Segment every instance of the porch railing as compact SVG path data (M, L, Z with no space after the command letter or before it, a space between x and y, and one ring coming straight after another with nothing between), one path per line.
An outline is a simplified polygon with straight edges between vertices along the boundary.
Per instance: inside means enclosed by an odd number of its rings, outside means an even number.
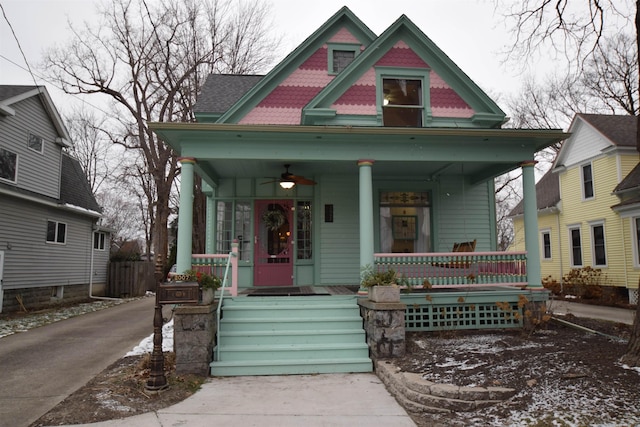
M418 288L461 288L495 286L501 286L524 287L528 285L526 266L526 252L452 252L450 253L380 253L374 254L374 268L378 271L393 269L400 275L404 277L410 286Z

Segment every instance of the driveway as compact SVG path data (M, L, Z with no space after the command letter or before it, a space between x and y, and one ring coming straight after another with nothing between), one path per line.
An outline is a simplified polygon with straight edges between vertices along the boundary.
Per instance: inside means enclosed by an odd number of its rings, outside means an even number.
M0 338L0 427L27 427L111 364L122 357L145 337L153 333L154 298L147 297L141 299L54 323L24 332Z

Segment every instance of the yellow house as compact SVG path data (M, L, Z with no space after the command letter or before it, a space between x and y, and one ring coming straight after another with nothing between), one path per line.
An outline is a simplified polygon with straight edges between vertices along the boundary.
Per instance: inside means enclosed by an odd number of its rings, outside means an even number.
M551 169L536 185L538 217L538 233L541 262L541 278L549 277L559 282L572 269L590 267L602 270L601 285L627 288L631 304L638 301L638 283L640 275L640 180L639 154L636 145L637 117L630 116L576 114L569 130L571 135L564 143ZM514 242L510 249L515 251L524 250L525 244L523 216L523 204L519 203L511 212L514 225Z

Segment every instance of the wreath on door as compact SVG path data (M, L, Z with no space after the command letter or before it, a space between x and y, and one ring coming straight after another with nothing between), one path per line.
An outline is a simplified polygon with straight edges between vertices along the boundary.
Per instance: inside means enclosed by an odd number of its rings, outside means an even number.
M279 210L266 210L262 216L262 219L268 229L274 231L279 229L286 221L284 214Z

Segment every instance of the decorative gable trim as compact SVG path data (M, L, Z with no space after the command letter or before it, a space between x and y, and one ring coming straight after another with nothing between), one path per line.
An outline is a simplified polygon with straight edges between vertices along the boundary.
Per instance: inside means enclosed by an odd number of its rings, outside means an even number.
M390 70L389 74L400 75L407 70L419 70L424 79L422 88L429 88L425 98L430 103L426 107L429 111L423 121L431 126L449 126L455 121L455 126L472 127L500 127L505 120L505 113L438 48L423 32L404 15L403 15L393 24L363 52L341 73L326 86L304 109L302 115L302 123L310 125L330 124L334 125L341 124L340 115L372 116L359 122L372 126L381 124L381 90L377 76L383 68ZM328 115L311 113L316 109L332 109L336 111L335 121L327 121ZM375 95L376 104L371 104Z
M276 105L288 97L298 106L306 96L305 106L334 76L328 74L328 43L359 43L366 48L377 36L346 7L343 7L273 69L257 84L243 96L240 100L218 119L217 123L270 124L300 124L300 108L283 107ZM306 89L292 91L284 89L298 84L303 84ZM309 88L315 86L315 93ZM269 98L277 88L276 94ZM320 70L325 74L322 78Z

